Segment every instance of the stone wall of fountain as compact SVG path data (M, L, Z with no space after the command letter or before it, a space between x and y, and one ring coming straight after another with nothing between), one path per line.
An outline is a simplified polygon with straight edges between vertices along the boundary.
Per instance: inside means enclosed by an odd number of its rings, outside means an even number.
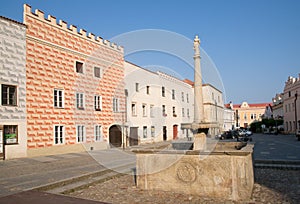
M221 143L216 146L212 152L208 152L197 150L167 150L163 151L151 150L140 150L134 151L137 156L136 177L137 175L137 187L141 189L151 189L201 195L205 197L224 198L234 200L245 200L250 199L254 183L252 157L253 145L249 143L246 147L241 143ZM237 147L241 148L239 151Z

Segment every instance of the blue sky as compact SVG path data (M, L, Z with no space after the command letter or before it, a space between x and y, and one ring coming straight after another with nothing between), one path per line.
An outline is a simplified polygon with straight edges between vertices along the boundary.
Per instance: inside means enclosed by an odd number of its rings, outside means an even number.
M57 0L40 1L34 0L1 0L0 15L22 22L23 3L30 4L33 10L38 9L44 11L45 15L50 15L93 33L106 39L110 39L127 32L144 29L161 29L180 34L192 40L197 33L201 40L201 46L213 61L217 68L223 82L226 96L225 102L232 101L236 104L246 100L250 103L263 102L270 102L275 94L283 91L285 82L289 76L297 77L300 69L300 1L294 0L231 0L190 1L146 0L123 0L118 1L114 0L87 0L83 1ZM157 65L173 70L181 77L193 79L193 72L186 64L176 58L163 53L155 52L145 52L127 56L127 60L142 66Z

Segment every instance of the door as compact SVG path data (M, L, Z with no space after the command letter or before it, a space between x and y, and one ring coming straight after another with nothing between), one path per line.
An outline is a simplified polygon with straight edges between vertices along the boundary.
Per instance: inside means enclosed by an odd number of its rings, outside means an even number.
M4 142L3 137L3 131L4 130L0 129L0 159L4 159L4 147L3 140Z
M178 125L173 125L173 140L176 140L178 136Z
M167 139L167 127L165 126L163 126L163 140L166 141Z
M129 142L129 146L139 145L138 144L138 127L130 127L130 133Z
M121 147L122 145L122 134L121 127L118 125L114 125L110 127L109 132L109 142L112 148L113 147Z

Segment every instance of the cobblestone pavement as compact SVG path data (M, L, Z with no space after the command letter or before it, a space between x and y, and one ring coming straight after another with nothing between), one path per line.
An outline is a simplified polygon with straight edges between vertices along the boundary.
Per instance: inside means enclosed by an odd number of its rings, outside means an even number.
M93 185L85 189L70 193L69 196L79 197L84 199L88 199L105 202L122 204L129 203L141 203L145 204L156 203L207 203L244 203L250 204L255 203L289 203L293 204L300 203L300 171L271 169L255 169L255 183L251 200L239 201L221 200L209 198L205 198L195 195L188 195L170 192L166 192L154 190L149 190L147 191L135 188L133 177L129 175L124 176L107 181L108 182Z

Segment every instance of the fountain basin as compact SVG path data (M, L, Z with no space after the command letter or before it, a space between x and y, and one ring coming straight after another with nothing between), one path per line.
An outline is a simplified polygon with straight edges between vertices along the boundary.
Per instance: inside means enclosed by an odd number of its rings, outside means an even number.
M133 150L136 154L137 158L136 171L137 183L137 187L141 189L151 189L176 192L190 194L195 194L207 197L219 198L235 200L248 200L251 196L254 182L252 156L253 148L253 144L249 144L239 150L234 147L241 144L236 143L232 144L225 144L221 143L216 146L212 152L195 150L165 150L161 151L155 150Z

